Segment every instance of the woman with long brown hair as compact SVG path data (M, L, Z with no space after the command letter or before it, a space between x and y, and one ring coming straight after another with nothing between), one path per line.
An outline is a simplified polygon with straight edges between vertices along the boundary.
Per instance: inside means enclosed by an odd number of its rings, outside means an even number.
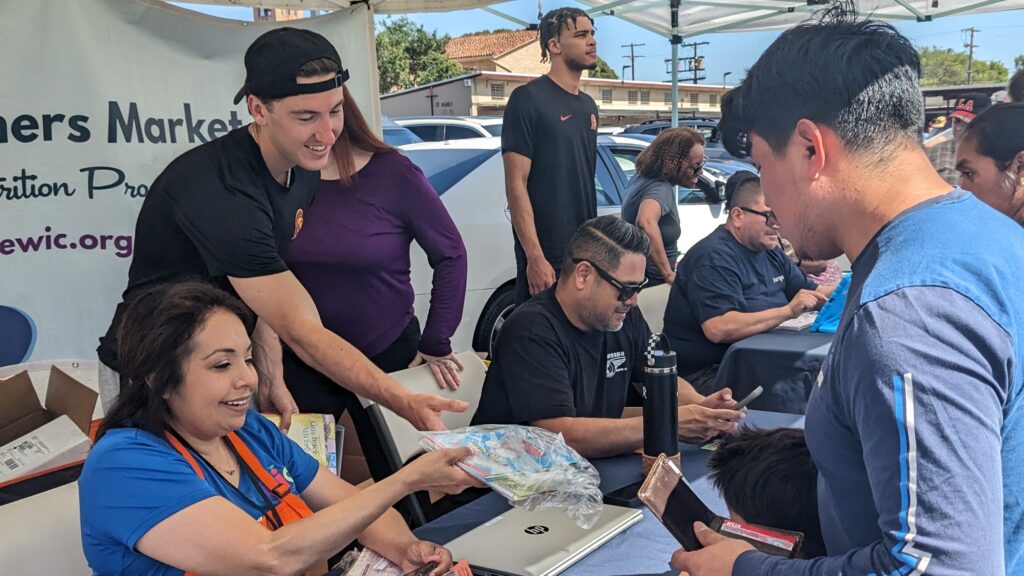
M332 149L332 161L321 172L321 181L315 197L304 217L301 234L294 240L286 260L291 270L312 296L325 326L350 342L386 373L427 362L441 386L457 387L461 365L453 354L450 339L461 320L466 284L466 251L459 233L438 196L419 168L395 149L383 143L370 128L346 87L342 106L343 128ZM287 350L284 355L284 377L301 411L327 413L337 416L347 410L351 414L373 477L380 479L389 471L376 441L376 433L356 395L336 385ZM410 275L410 247L414 240L421 246L434 270L429 312L422 332L413 308L414 292Z
M679 186L695 188L704 163L704 148L705 140L701 134L692 128L680 127L665 130L637 157L636 173L628 185L622 211L622 218L643 229L651 239L651 253L648 259L646 274L650 286L674 281L676 264L679 254L676 244L681 233L680 223L674 187Z

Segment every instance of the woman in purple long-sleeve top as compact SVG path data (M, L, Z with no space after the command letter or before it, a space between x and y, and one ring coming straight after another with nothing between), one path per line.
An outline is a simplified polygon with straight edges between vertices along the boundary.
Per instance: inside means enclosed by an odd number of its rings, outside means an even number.
M386 373L428 362L440 386L456 387L462 366L455 357L449 341L461 321L466 287L467 263L463 240L438 196L417 166L396 150L383 143L370 130L346 88L343 107L344 127L333 148L333 161L321 173L321 183L285 261L313 298L325 326L350 342ZM378 479L388 474L374 429L355 395L303 363L294 353L284 350L284 378L301 411L334 414L349 410L373 476ZM422 333L413 308L414 292L410 276L410 246L414 240L423 248L434 271L430 307Z

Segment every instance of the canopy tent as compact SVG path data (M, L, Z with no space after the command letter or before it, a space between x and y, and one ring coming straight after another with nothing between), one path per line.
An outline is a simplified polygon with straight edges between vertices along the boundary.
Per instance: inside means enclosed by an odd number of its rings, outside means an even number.
M587 11L595 16L600 15L615 16L668 39L674 34L687 38L710 33L750 31L786 28L799 23L826 6L828 2L816 0L678 0L679 26L674 32L671 23L671 2L667 0L579 0L592 7ZM1024 0L856 0L859 13L879 20L928 22L943 17L977 13L1024 9Z
M486 0L175 0L180 2L187 3L234 6L243 6L300 10L340 10L359 5L369 5L373 12L380 14L439 12L478 8L497 2Z
M713 33L752 31L787 28L802 22L829 4L827 0L577 0L591 7L586 11L594 17L609 16L617 17L663 37L671 41L672 99L672 125L678 125L678 49L684 38ZM309 10L337 10L366 3L377 13L435 12L479 8L525 27L530 23L489 6L500 3L487 0L200 0L201 3ZM928 22L949 16L1024 9L1024 0L855 0L859 13L880 20Z
M683 38L712 33L751 31L787 28L806 20L815 12L827 6L828 1L818 0L579 0L592 7L587 12L594 16L604 15L615 16L668 39L671 43L673 97L672 126L678 125L678 50ZM859 13L879 20L929 22L942 17L977 13L1024 9L1024 0L855 0Z

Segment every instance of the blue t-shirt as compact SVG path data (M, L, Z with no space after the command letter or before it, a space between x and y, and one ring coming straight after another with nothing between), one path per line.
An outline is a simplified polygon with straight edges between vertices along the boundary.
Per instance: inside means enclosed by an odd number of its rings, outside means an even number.
M785 254L780 247L756 252L745 247L722 225L696 244L688 251L679 265L664 314L664 331L677 355L679 375L686 376L721 361L730 343L715 344L706 338L701 327L703 322L731 311L747 313L758 312L786 305L802 289L812 290L817 287Z
M212 468L197 458L206 478L201 480L189 463L164 439L134 428L122 428L109 431L91 451L79 480L82 543L86 558L95 575L181 575L184 571L159 562L135 550L136 542L153 527L181 510L210 497L221 496L239 507L256 520L266 512L252 506ZM273 477L287 481L299 495L310 485L318 470L318 463L259 413L249 411L239 436ZM239 490L254 502L262 502L258 488L242 473Z
M749 552L739 556L733 575L804 575L924 574L937 576L1021 574L1024 570L1024 410L1020 404L1024 374L1024 230L961 189L903 212L879 231L856 260L843 317L809 402L806 418L807 443L819 471L819 515L829 557L810 561L788 560Z

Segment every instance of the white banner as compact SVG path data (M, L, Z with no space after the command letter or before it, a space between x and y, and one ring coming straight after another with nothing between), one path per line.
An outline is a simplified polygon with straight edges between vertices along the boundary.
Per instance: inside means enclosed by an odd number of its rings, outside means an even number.
M94 358L98 337L105 332L127 281L136 217L150 184L169 162L184 151L250 122L244 101L235 107L230 101L244 80L243 52L257 36L280 23L246 23L212 18L152 0L0 0L0 32L4 55L0 62L0 241L0 365L56 358ZM379 126L379 107L371 12L365 6L288 24L316 30L334 43L351 75L348 87L370 121Z

